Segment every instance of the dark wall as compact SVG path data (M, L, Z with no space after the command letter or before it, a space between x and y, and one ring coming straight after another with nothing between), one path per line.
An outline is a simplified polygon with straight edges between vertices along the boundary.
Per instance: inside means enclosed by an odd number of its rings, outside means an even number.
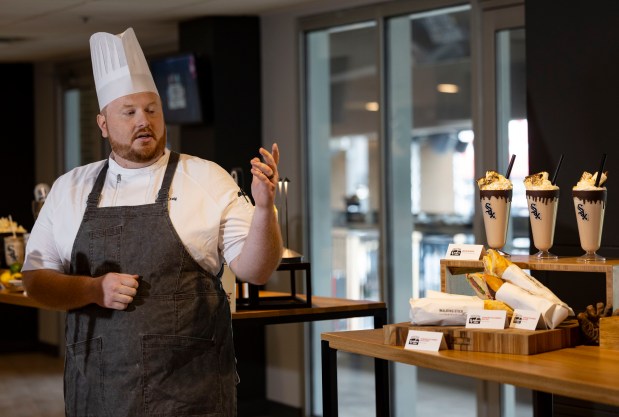
M2 128L0 139L0 182L1 186L0 209L0 217L6 217L10 214L15 221L30 230L34 222L31 209L35 176L34 137L34 111L33 66L29 64L0 64L0 77L2 81L2 98L0 102L0 124ZM0 337L0 352L19 350L35 346L37 338L37 310L0 303L0 317L9 318L3 321Z
M200 18L179 23L179 44L181 52L192 52L197 55L199 76L201 86L205 121L202 125L186 126L181 127L181 151L215 161L228 171L240 166L244 173L244 189L249 195L251 178L249 161L258 154L258 150L261 144L261 116L260 33L259 17L249 16L231 17L223 16Z
M34 222L31 209L31 203L33 199L33 190L35 183L34 132L33 66L29 64L0 64L0 77L2 81L2 98L0 102L0 123L2 127L2 133L0 137L0 183L2 187L0 202L0 217L6 217L10 214L14 220L29 230Z
M619 88L616 78L619 71L619 2L608 0L573 0L562 2L560 7L553 0L528 0L526 4L527 114L529 126L529 154L530 172L553 171L561 153L565 156L557 181L561 189L553 252L565 256L580 256L583 252L580 246L571 189L584 171L594 172L598 170L603 153L607 153L608 157L605 169L609 171L607 211L605 218L600 254L608 258L619 258L619 219L614 214L619 207L619 144L617 131ZM563 273L559 276L549 274L542 280L578 312L590 304L605 300L605 284L603 274Z
M529 125L530 172L552 171L562 153L565 157L557 181L561 189L559 211L555 235L554 251L561 255L579 255L583 252L580 247L571 190L584 171L596 172L604 152L608 154L606 168L609 172L607 213L605 217L601 254L619 258L619 219L612 214L619 208L619 134L619 84L616 77L619 72L619 2L611 0L574 0L561 2L560 8L553 0L528 0L526 4L527 114Z

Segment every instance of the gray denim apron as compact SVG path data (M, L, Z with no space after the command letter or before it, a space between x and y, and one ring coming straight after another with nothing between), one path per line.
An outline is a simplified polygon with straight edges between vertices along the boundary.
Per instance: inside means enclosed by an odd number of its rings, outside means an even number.
M184 247L171 222L168 212L169 189L180 156L172 151L156 203L137 206L97 207L108 168L107 162L102 169L88 198L87 207L72 250L71 273L96 277L112 271L140 275L137 296L125 311L107 309L94 304L68 312L66 325L65 395L66 415L72 417L127 417L146 416L169 417L194 416L236 416L236 375L230 309L220 279L201 268Z

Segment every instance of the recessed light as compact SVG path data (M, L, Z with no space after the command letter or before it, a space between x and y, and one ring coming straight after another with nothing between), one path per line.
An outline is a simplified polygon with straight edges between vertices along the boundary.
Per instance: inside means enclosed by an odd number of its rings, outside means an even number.
M452 84L438 84L437 86L437 90L442 93L453 94L458 93L459 89L458 85Z

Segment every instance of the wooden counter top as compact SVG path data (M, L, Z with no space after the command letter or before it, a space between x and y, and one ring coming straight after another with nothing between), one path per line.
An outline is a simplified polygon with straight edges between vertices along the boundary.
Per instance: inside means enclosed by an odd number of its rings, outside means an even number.
M4 303L27 307L40 308L48 308L35 301L30 298L26 297L23 292L12 292L4 289L0 289L0 303Z
M357 300L312 296L312 307L287 308L283 309L242 310L232 313L232 318L235 322L251 324L257 322L264 324L279 323L285 323L367 316L381 316L383 320L381 324L385 323L386 315L386 303L377 301ZM6 290L0 290L0 303L11 304L21 306L45 309L49 308L27 297L21 292L10 292ZM276 295L280 293L264 292L265 295Z
M510 384L539 391L601 403L619 406L619 351L590 346L581 346L532 355L517 355L445 350L437 352L415 352L407 350L400 346L384 345L383 329L325 333L321 335L322 340L329 342L329 348L372 357L495 382Z

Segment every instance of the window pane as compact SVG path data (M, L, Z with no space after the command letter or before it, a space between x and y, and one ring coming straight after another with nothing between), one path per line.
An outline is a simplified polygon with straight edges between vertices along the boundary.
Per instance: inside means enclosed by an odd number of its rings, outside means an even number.
M390 247L389 256L392 271L390 308L396 322L409 320L409 297L425 297L428 290L440 290L440 259L444 257L448 245L454 241L473 243L473 219L475 199L474 157L471 113L470 14L469 7L457 7L395 17L387 20L387 113L389 188L388 214ZM423 369L415 370L411 366L395 365L395 384L393 391L398 407L404 406L412 415L424 415L428 408L427 398L458 398L458 401L430 402L438 415L476 416L476 387L472 380Z
M380 205L379 107L378 103L377 32L375 22L364 22L356 24L331 28L306 34L308 149L310 180L310 230L311 260L313 267L313 291L314 295L354 299L380 299L379 265L380 235L378 224ZM313 356L313 415L321 415L320 364L320 332L374 327L370 317L312 324ZM356 358L352 361L340 360L340 374L350 382L373 386L373 376L365 370L368 360ZM353 390L360 397L339 408L341 416L358 415L358 410L371 407L372 398L367 398L367 393Z

